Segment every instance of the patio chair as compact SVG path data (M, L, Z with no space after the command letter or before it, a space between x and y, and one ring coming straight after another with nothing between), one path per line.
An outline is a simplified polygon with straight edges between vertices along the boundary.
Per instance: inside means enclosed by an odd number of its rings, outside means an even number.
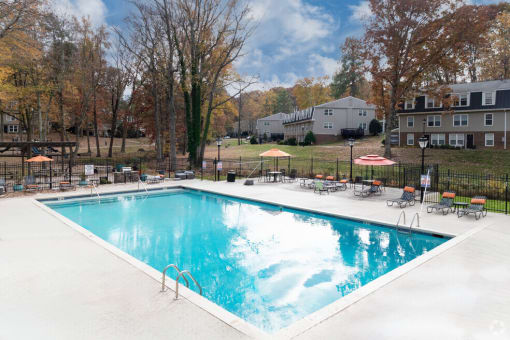
M456 194L453 192L444 192L441 199L439 203L432 205L428 206L427 209L427 213L431 213L435 210L436 212L440 211L444 214L442 215L447 215L450 211L454 212L454 208L453 204Z
M382 193L380 186L381 186L382 182L380 181L374 180L376 181L372 182L370 186L365 187L358 191L355 187L354 194L356 196L367 197L371 195L377 195L377 194L381 195Z
M415 202L415 188L406 186L405 188L404 186L402 197L398 198L387 200L387 206L392 206L397 203L400 208L405 208L407 205L414 206Z
M297 176L297 170L295 169L291 169L289 175L285 177L285 176L283 177L285 182L294 182L296 180Z
M5 179L1 178L0 179L0 197L2 197L6 195L7 191Z
M75 188L75 187L71 182L65 181L61 181L59 184L59 189L62 191L74 190Z
M344 191L347 190L347 185L349 182L346 178L342 179L334 185L336 186L336 190Z
M476 220L480 219L480 217L484 217L488 214L487 213L485 206L487 198L484 196L476 196L471 199L471 200L470 204L465 208L461 209L457 211L457 214L459 218L465 215L473 214L474 215Z
M327 192L329 195L329 188L324 186L324 183L320 181L316 181L314 187L314 193L317 192L320 194L322 194L322 192Z
M29 175L31 176L25 176L25 191L28 192L32 192L36 191L40 189L39 185L36 184L34 176Z

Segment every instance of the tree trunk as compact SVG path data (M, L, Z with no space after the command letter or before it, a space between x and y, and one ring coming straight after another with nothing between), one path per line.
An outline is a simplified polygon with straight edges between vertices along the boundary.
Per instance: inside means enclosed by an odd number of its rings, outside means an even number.
M391 131L393 126L393 122L395 118L396 112L395 108L397 103L397 100L395 92L394 87L392 87L390 98L390 101L389 114L387 114L385 128L385 150L384 157L389 158L391 158Z
M161 137L160 114L159 109L159 93L158 88L156 82L155 70L153 70L152 85L152 90L154 110L155 133L155 137L156 155L157 161L161 161L162 158Z
M127 126L127 121L126 117L123 118L122 129L122 141L120 153L124 153L126 152L125 150L127 134L128 129Z
M96 157L101 157L99 141L98 127L97 114L97 103L96 90L94 87L93 94L93 121L94 129L96 144Z
M90 125L88 120L87 118L86 125L87 141L87 152L90 157L91 154L90 137L90 133L89 128Z
M39 134L39 140L42 141L43 141L42 120L41 101L41 96L40 92L37 92L37 106L38 116Z
M117 118L117 114L119 102L120 98L115 98L117 99L112 98L112 112L111 131L110 142L108 154L108 157L112 158L112 152L114 140L115 131L116 131Z
M58 100L60 119L60 137L61 141L65 141L67 136L66 137L65 122L64 112L63 99L63 89L59 87L58 96ZM62 147L62 155L64 156L66 155L66 151L65 147Z
M3 111L0 111L0 142L4 140L4 115Z
M173 74L169 71L168 79L169 81L168 87L167 100L169 119L169 138L170 148L169 153L170 167L169 171L175 171L177 163L176 160L176 115L174 103L174 95L173 93L174 89L173 78Z

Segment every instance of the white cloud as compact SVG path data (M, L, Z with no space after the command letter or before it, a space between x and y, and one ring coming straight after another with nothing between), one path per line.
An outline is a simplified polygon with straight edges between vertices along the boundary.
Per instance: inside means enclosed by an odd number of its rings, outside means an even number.
M365 20L371 16L372 14L369 4L369 1L363 0L357 5L348 5L352 12L352 16L351 14L350 19L352 21L361 21Z
M61 15L69 15L74 16L78 18L82 17L89 18L93 26L99 26L106 23L106 18L107 8L102 0L54 0L51 2L51 6L55 12Z
M318 76L322 76L326 75L332 77L335 72L339 66L337 60L319 55L314 53L310 55L309 60L309 65L308 71L312 74L314 74Z

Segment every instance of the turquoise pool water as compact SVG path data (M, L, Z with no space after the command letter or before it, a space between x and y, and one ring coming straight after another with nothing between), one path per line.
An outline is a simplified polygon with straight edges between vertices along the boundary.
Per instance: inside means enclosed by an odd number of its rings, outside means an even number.
M215 303L267 332L274 332L342 297L380 276L445 242L447 239L416 233L411 236L397 232L393 229L356 221L325 216L196 191L178 189L145 195L125 194L101 199L100 203L95 199L86 199L45 203L50 207L120 249L160 271L168 264L175 263L182 269L188 269L202 286L204 296ZM169 271L169 276L175 278L175 272Z

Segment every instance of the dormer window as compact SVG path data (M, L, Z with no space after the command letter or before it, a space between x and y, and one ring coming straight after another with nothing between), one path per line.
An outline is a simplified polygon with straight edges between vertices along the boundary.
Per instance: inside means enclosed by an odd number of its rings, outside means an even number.
M413 110L415 107L415 103L414 99L407 99L406 101L405 99L404 108L406 110Z
M468 93L453 93L452 95L451 93L452 102L452 106L454 107L458 107L469 106L469 98Z
M425 101L426 107L427 109L434 108L440 108L441 106L441 102L440 100L433 97L427 96L426 97L426 103Z
M325 109L324 111L324 115L328 116L332 116L333 114L333 110L331 109Z
M482 105L485 106L491 105L495 105L495 92L483 92L482 95Z

